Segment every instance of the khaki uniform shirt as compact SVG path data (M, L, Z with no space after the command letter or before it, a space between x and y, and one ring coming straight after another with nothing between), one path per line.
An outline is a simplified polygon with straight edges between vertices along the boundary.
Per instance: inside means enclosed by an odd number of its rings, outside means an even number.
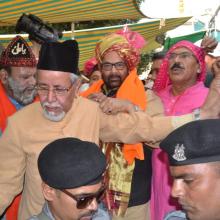
M188 115L178 119L178 124L176 118L162 117L152 118L144 112L136 112L131 114L121 113L114 116L107 115L101 112L97 103L81 97L79 97L74 100L72 107L63 120L59 122L54 122L47 119L43 116L43 112L40 103L34 103L22 109L9 118L7 127L0 140L0 215L10 204L15 196L23 190L22 197L19 209L19 220L25 220L29 217L40 212L44 202L43 196L41 192L41 180L38 172L37 163L37 159L40 152L47 144L56 139L66 137L76 137L83 140L94 142L98 144L99 138L106 142L116 142L129 143L146 142L153 143L162 139L176 127L192 120L192 116Z

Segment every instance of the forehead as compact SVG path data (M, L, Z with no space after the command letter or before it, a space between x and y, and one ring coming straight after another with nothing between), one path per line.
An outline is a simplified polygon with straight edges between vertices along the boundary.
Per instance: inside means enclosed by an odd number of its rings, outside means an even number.
M95 70L91 75L91 77L94 76L101 76L101 72L99 70Z
M32 74L36 72L36 67L16 67L12 66L11 69L11 73L14 74L15 74L19 75L20 73L20 75L29 73Z
M120 62L124 62L124 61L119 55L116 51L109 51L111 52L107 52L104 56L102 60L102 62L113 62L111 63Z
M186 52L193 53L191 50L185 47L179 47L175 49L170 53L177 53Z
M83 186L68 190L69 191L74 194L90 194L95 193L100 190L102 186L102 182L99 182L99 183L92 185Z
M212 163L202 163L200 164L185 165L179 166L170 166L170 171L172 176L175 177L182 177L190 175L201 176L206 176L210 174L216 173L214 167L213 165L212 167Z
M59 71L43 70L38 70L37 73L37 81L38 83L42 83L50 85L62 85L70 82L70 74L72 73L63 72Z
M155 67L159 68L163 61L163 59L155 59L152 64L152 67L154 67L157 68Z

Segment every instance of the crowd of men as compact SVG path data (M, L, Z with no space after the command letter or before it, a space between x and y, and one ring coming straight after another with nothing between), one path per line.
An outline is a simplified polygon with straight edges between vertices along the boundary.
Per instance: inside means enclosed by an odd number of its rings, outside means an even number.
M154 84L149 87L147 92L138 76L137 69L140 60L141 48L146 43L141 35L128 29L124 31L118 31L103 37L96 45L92 66L88 67L87 77L97 70L101 73L101 78L91 84L87 90L81 93L81 83L78 71L79 50L77 40L69 40L62 42L46 42L41 45L38 62L31 49L22 37L16 36L3 51L0 58L0 194L0 215L7 220L45 220L110 219L117 220L157 220L182 218L191 220L220 219L217 202L219 179L218 175L220 152L217 147L220 141L217 134L219 126L220 104L220 57L213 63L212 70L215 77L209 89L204 86L205 76L205 54L216 48L217 42L213 39L205 38L200 48L187 41L178 42L159 58L163 61L155 69L153 64L151 73ZM210 212L203 211L206 204L210 204ZM203 176L210 175L211 180L207 182ZM170 195L179 199L171 202ZM198 186L204 193L195 192ZM210 193L207 199L205 193Z

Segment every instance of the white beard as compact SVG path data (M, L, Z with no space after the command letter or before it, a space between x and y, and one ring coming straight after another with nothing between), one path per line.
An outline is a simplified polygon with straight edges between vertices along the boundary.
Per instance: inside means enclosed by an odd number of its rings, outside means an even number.
M24 88L23 89L21 85L10 77L8 79L8 84L9 88L12 92L14 99L18 102L23 105L26 105L32 103L36 95L36 92L34 88L30 87L28 87L34 90L29 94L26 95L25 92L25 90L29 88Z
M60 121L65 117L66 113L63 111L57 115L53 112L48 112L45 107L45 106L60 107L62 107L58 104L52 104L52 105L47 102L44 102L42 105L43 109L43 113L46 118L52 121L56 122Z

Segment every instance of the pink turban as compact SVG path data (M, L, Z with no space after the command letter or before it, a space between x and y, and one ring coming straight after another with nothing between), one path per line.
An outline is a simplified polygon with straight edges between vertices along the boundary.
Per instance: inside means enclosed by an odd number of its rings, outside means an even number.
M91 58L85 62L84 67L84 73L87 77L91 77L89 76L93 73L96 66L98 62L97 61L95 57L94 57L92 58Z

